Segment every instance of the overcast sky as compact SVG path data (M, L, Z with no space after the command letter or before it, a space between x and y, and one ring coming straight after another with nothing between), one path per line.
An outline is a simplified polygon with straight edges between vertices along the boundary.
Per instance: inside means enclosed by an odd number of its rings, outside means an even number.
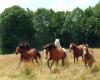
M80 7L81 9L85 9L90 6L95 6L100 0L0 0L0 13L6 8L10 7L14 5L18 5L22 7L23 8L28 8L34 11L38 9L39 8L43 8L50 9L50 8L54 10L55 11L70 11L77 7Z

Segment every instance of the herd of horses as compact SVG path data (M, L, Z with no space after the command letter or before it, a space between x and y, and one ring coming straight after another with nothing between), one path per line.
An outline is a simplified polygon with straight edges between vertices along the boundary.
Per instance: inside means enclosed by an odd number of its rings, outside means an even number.
M65 59L66 59L68 54L66 52L62 47L58 47L53 43L49 43L43 46L44 51L45 49L44 54L45 52L47 60L47 64L50 70L51 70L52 66L54 63L55 61L57 64L58 65L59 60L62 60L62 65L66 64L65 63ZM73 51L74 64L75 63L77 59L78 62L78 58L81 57L82 57L82 59L86 67L87 66L92 67L92 65L94 61L93 51L91 49L90 51L87 44L83 44L78 46L75 44L71 43L69 47L69 52L72 51ZM16 49L16 54L20 53L20 61L17 67L18 68L20 66L21 62L26 62L30 61L34 62L35 59L36 63L37 63L39 62L41 58L41 54L37 49L33 48L32 49L30 48L28 43L24 42L23 42L17 46ZM51 63L50 65L50 61L52 61Z

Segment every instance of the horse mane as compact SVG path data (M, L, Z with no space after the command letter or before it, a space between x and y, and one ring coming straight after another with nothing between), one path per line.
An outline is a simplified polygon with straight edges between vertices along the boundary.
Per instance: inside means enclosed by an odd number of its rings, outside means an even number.
M21 45L19 45L19 49L20 47L21 49L25 50L25 46Z
M72 46L77 47L77 45L73 43L71 43Z
M26 48L26 50L30 50L29 44L26 42L21 42L23 43L19 44L19 46L22 46Z
M53 48L57 48L54 43L49 43L47 44L42 48L50 50Z

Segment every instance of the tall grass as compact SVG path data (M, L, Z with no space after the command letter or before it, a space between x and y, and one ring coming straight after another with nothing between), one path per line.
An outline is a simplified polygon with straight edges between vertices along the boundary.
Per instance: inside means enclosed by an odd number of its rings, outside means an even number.
M96 61L93 66L92 68L87 68L85 67L83 62L82 61L80 57L79 61L75 64L73 62L73 56L70 52L68 55L67 59L65 61L65 66L62 66L60 61L58 66L55 65L57 64L54 64L51 71L49 69L47 66L47 61L46 63L47 59L46 61L45 56L46 55L42 54L42 59L40 63L38 64L35 63L35 61L33 65L32 62L24 63L23 62L17 70L16 69L16 68L19 62L19 55L11 54L13 55L0 55L0 80L100 80L100 53L99 55L100 49L93 49L93 50L95 54L94 56Z

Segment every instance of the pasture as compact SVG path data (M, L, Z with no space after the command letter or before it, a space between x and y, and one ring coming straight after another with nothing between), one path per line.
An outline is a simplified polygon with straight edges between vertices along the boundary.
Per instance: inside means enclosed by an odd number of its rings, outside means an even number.
M95 48L91 50L95 51L94 52L94 55L95 61L92 68L90 69L91 68L86 68L83 63L81 57L78 62L74 64L73 59L73 57L72 52L68 52L67 50L68 55L66 60L65 61L65 66L62 66L60 61L58 65L59 66L53 65L51 72L50 71L48 67L47 66L47 60L45 58L45 53L44 55L41 51L42 57L42 58L40 62L38 63L40 64L36 64L34 60L34 66L31 62L23 63L22 63L20 67L16 70L16 68L19 62L19 57L20 55L13 54L7 55L0 55L0 80L100 80L100 49Z

